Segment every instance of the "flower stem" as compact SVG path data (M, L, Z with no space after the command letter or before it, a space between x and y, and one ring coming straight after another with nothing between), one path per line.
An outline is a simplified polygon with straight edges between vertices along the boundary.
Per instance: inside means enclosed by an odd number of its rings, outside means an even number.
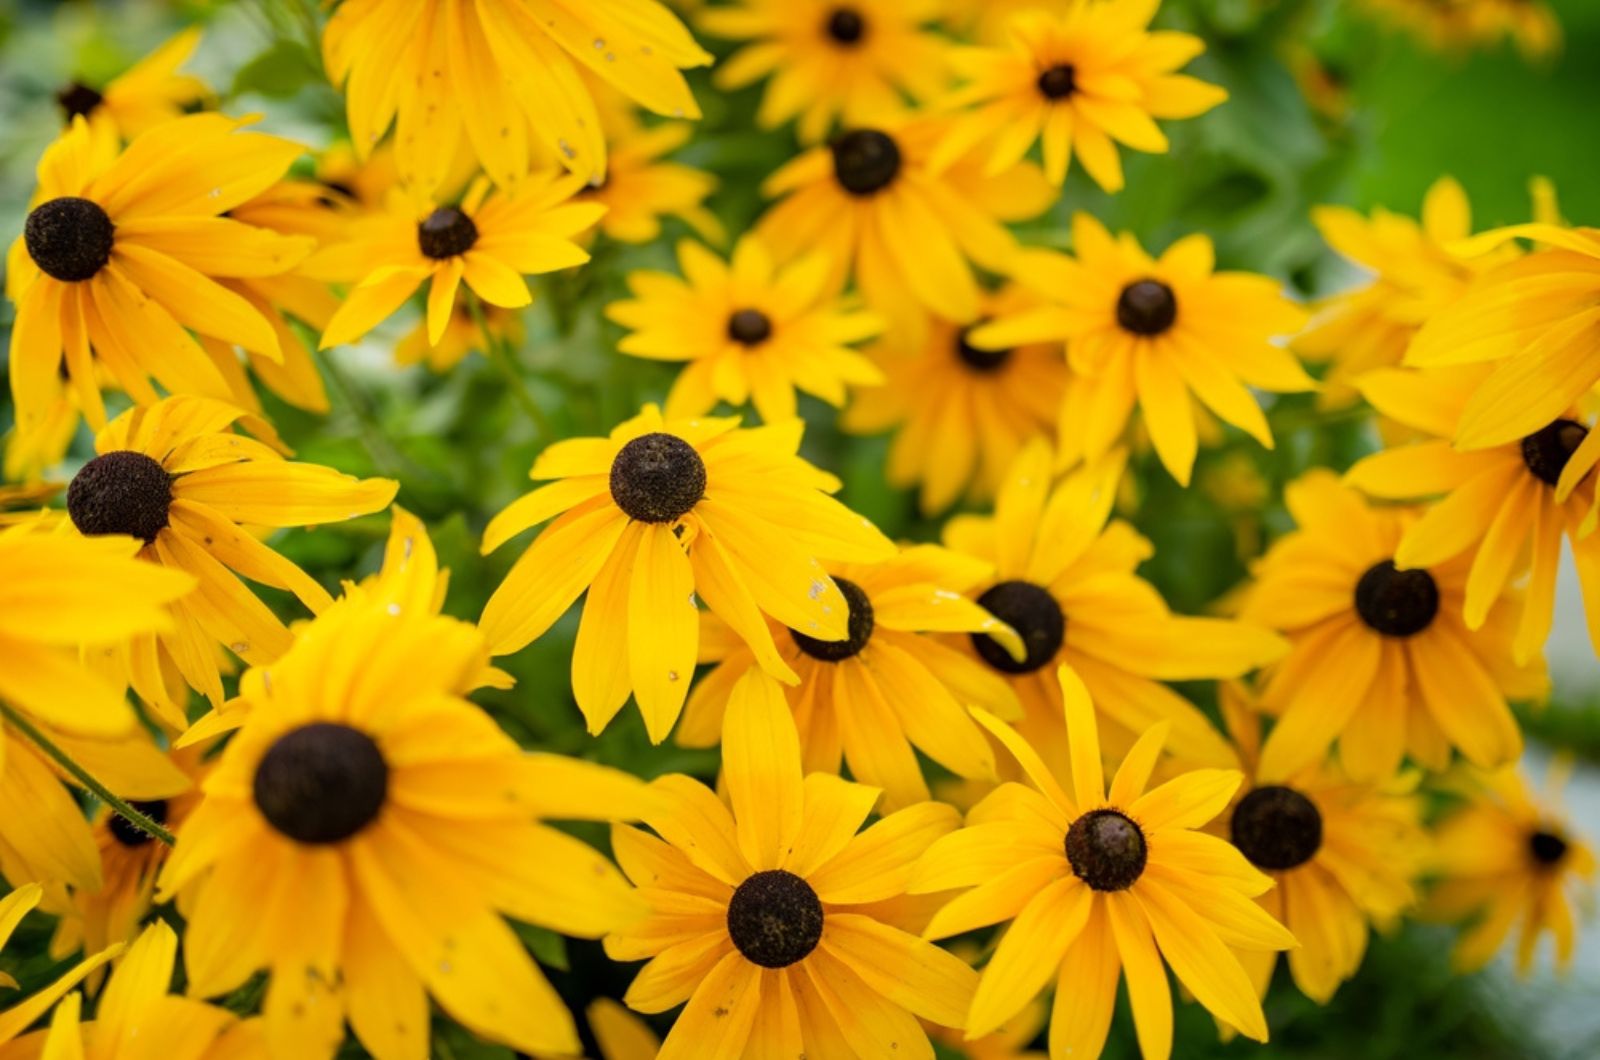
M84 787L93 793L113 811L126 819L137 828L168 846L175 845L175 838L171 832L114 794L52 741L31 720L0 699L0 714L8 723L25 736L41 751Z
M486 354L506 380L514 397L533 422L537 431L548 441L556 436L549 418L528 389L517 370L515 362L507 345L490 330L481 301L469 294L466 301L469 311L482 336Z

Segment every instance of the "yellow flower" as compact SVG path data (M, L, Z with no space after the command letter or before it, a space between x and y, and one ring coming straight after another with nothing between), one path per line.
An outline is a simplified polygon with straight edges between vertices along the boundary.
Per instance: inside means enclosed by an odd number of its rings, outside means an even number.
M946 524L944 544L995 565L995 580L977 596L977 602L1021 636L1028 652L1019 661L999 642L980 634L962 639L962 649L1008 680L1025 710L1019 730L1048 756L1064 761L1061 701L1054 671L1065 663L1087 685L1118 752L1159 720L1173 724L1172 752L1190 763L1217 765L1233 761L1231 750L1204 714L1161 681L1237 677L1283 655L1283 640L1257 626L1231 620L1174 616L1155 588L1134 572L1153 553L1149 542L1121 520L1107 525L1125 460L1119 451L1097 465L1083 466L1055 485L1049 446L1037 441L1025 449L1001 486L993 517L958 515Z
M914 748L960 777L995 780L995 758L981 731L966 714L968 703L1020 717L1020 707L1005 682L976 661L922 634L948 632L990 636L1020 656L1024 648L1013 632L961 594L992 578L992 567L929 544L905 548L897 557L873 564L835 565L829 568L849 607L849 639L821 642L768 621L781 658L801 679L788 693L807 771L838 774L842 756L855 780L884 790L884 809L894 810L931 798ZM730 690L758 665L754 651L714 619L706 630L699 659L716 664L692 692L677 739L682 746L711 747L717 743Z
M121 142L128 141L155 126L182 116L187 108L206 100L211 94L205 83L196 77L177 73L178 69L192 57L202 35L199 27L191 27L171 38L113 80L98 89L76 79L55 94L68 126L79 116L87 121L91 136L114 152Z
M980 350L967 341L970 330L936 317L930 319L919 344L911 333L896 330L867 351L886 377L883 385L856 389L840 422L844 430L862 435L894 430L884 474L891 485L901 489L920 485L919 508L927 516L943 511L963 496L976 501L991 501L1005 473L1027 442L1036 436L1052 437L1069 376L1059 343L1034 343L1003 350ZM1038 300L1015 284L984 295L980 319L1006 316L1036 305Z
M123 152L95 140L81 118L43 154L38 171L39 187L21 237L12 244L7 259L7 291L18 307L9 351L12 389L20 432L36 430L56 393L63 362L86 418L96 430L107 422L96 373L97 363L137 402L157 401L151 377L170 393L197 393L228 400L228 383L187 329L276 361L283 355L272 320L217 279L281 274L299 262L313 248L310 239L283 236L222 216L275 184L302 148L279 138L239 131L241 123L211 113L174 119L138 136Z
M1049 1034L1051 1057L1095 1057L1102 1051L1120 979L1125 973L1140 1049L1146 1060L1166 1060L1171 1050L1173 1012L1165 963L1194 997L1220 1020L1249 1037L1265 1042L1268 1029L1255 991L1234 949L1276 951L1294 946L1294 938L1253 900L1273 885L1226 842L1197 830L1223 811L1242 780L1237 770L1204 769L1187 772L1149 791L1145 789L1171 727L1159 723L1140 735L1106 789L1093 705L1082 681L1065 665L1058 672L1065 709L1070 784L1063 785L1035 748L989 714L975 715L1016 758L1029 783L1005 783L969 813L966 828L936 841L917 864L910 885L915 894L971 887L939 910L924 935L937 939L1010 920L982 976L964 1025L969 1037L985 1037L1011 1018L1052 981L1057 984Z
M816 253L779 265L755 236L741 238L729 263L689 239L678 243L678 256L683 278L657 271L637 271L627 276L632 299L609 304L605 315L632 331L617 346L622 353L657 360L687 363L673 384L663 412L671 420L708 414L720 400L736 407L752 402L764 422L773 423L797 416L796 389L838 406L845 402L845 386L882 383L882 375L864 356L849 347L881 332L885 324L872 314L854 310L827 288L829 261Z
M1422 441L1369 456L1350 470L1346 481L1380 499L1407 500L1443 496L1404 536L1394 559L1402 567L1425 567L1458 557L1471 558L1462 615L1469 629L1481 629L1507 585L1531 570L1515 636L1515 658L1523 663L1540 653L1552 627L1563 536L1569 541L1588 611L1591 640L1600 650L1600 536L1584 533L1596 510L1596 464L1600 462L1600 441L1588 416L1575 408L1524 438L1487 449L1461 452L1450 445L1464 410L1488 372L1481 365L1431 371L1392 369L1372 373L1361 379L1361 392L1382 414L1422 433Z
M605 210L600 204L571 202L583 179L554 171L528 177L515 193L492 192L486 180L475 183L459 206L420 204L400 193L392 193L384 213L358 224L351 244L321 258L321 269L332 271L349 270L348 278L360 280L330 319L319 344L323 349L357 340L400 307L424 281L429 284L426 320L430 345L442 341L462 281L486 304L514 309L529 305L533 299L522 277L577 266L589 260L589 255L572 240L595 223Z
M47 394L42 396L43 413L34 418L32 430L24 430L16 424L6 435L3 478L36 483L47 473L61 464L76 437L82 418L78 397L70 381L59 372L52 380L46 380ZM104 372L96 372L97 377L103 377ZM103 379L94 385L102 385Z
M623 999L634 1010L656 1014L686 1003L661 1049L661 1060L737 1060L747 1056L855 1058L930 1056L932 1051L917 1016L946 1026L962 1021L976 977L959 958L887 922L885 907L904 894L913 863L934 839L953 830L959 818L951 807L925 802L890 815L858 834L879 792L820 772L803 777L796 727L778 684L753 670L733 690L723 729L723 780L728 802L686 775L663 776L651 785L658 806L644 818L660 839L634 828L613 826L613 850L652 913L635 927L606 936L606 952L616 961L649 959Z
M1590 847L1578 835L1556 801L1536 799L1513 766L1475 777L1468 790L1469 804L1444 820L1437 830L1431 867L1440 877L1427 900L1430 916L1451 920L1475 919L1454 950L1454 961L1459 971L1474 971L1487 963L1514 932L1516 936L1516 965L1520 975L1529 972L1541 934L1553 935L1558 966L1569 966L1577 942L1573 904L1591 893L1597 863Z
M302 627L290 651L269 667L252 668L240 681L248 715L203 786L204 795L160 875L158 901L193 889L184 951L191 995L205 998L234 990L262 967L272 973L262 1012L274 1056L333 1057L348 1021L363 1046L379 1060L413 1057L427 1051L430 995L451 1018L480 1035L524 1051L575 1052L579 1045L570 1015L501 914L567 934L594 938L629 923L644 911L619 874L594 850L534 818L610 819L634 815L646 801L643 783L587 762L524 752L463 695L488 660L484 640L469 624L425 613L394 610L375 600L351 600Z
M1260 767L1271 776L1285 776L1321 758L1337 739L1342 767L1356 780L1380 781L1394 775L1406 753L1430 771L1444 769L1454 746L1475 764L1490 766L1510 761L1521 752L1521 737L1506 698L1533 699L1547 691L1542 658L1526 668L1513 663L1513 608L1504 604L1491 610L1482 630L1470 630L1463 616L1469 564L1464 557L1406 570L1395 565L1401 541L1419 515L1413 509L1373 508L1330 472L1318 470L1289 485L1285 501L1299 528L1276 542L1255 568L1256 581L1248 587L1242 617L1283 631L1292 644L1290 655L1269 674L1261 697L1266 711L1280 716L1263 749Z
M578 72L584 68L651 111L671 117L699 117L699 111L680 70L711 62L675 15L656 0L594 0L578 6L554 0L506 0L491 4L465 4L450 0L342 0L324 29L323 52L331 81L345 88L353 148L365 158L393 124L399 170L425 194L435 191L447 175L453 155L465 140L493 182L508 189L528 175L534 146L541 143L584 179L605 174L606 147L594 101Z
M189 781L166 761L141 729L120 688L80 664L78 645L116 650L129 639L171 627L167 607L195 588L195 579L183 573L158 569L135 558L140 543L127 536L86 539L31 524L0 529L0 700L120 796L136 799L166 798L182 791ZM15 884L38 879L96 891L102 883L98 850L83 812L52 763L16 725L0 725L0 814L11 823L0 837L0 871Z
M136 637L121 662L127 680L169 727L185 728L184 693L169 686L173 670L217 707L224 701L217 644L253 665L272 661L288 648L292 638L287 628L238 576L292 593L315 612L332 602L327 590L244 528L297 527L340 521L379 510L393 499L398 484L384 479L359 480L322 466L285 461L275 450L232 431L234 424L249 425L253 418L234 407L202 397L174 397L125 412L96 436L96 456L77 473L67 491L67 511L80 533L129 535L144 545L139 555L150 563L193 575L201 589L173 605L174 627L164 633Z
M1316 384L1276 339L1300 330L1305 313L1287 298L1278 281L1246 272L1216 272L1211 239L1198 234L1182 238L1154 260L1126 233L1115 238L1093 217L1079 212L1073 224L1075 259L1046 249L1019 253L1012 274L1050 303L977 328L970 339L978 348L1004 348L1032 342L1066 341L1075 379L1061 413L1060 438L1064 463L1099 459L1119 441L1137 402L1159 458L1176 480L1188 485L1199 443L1193 399L1269 448L1273 443L1270 427L1250 387L1275 392L1310 390Z
M1260 720L1253 697L1235 681L1221 689L1222 712L1246 775L1246 787L1213 830L1227 837L1252 865L1272 878L1276 886L1257 897L1257 902L1292 933L1300 944L1285 955L1296 987L1323 1005L1359 967L1365 953L1370 923L1383 932L1393 928L1416 900L1414 883L1427 853L1427 837L1421 826L1421 801L1416 792L1419 773L1406 773L1377 784L1354 782L1330 763L1316 762L1283 776L1260 770ZM1275 952L1243 951L1238 954L1260 997L1265 997L1277 959Z
M427 320L422 320L394 346L394 362L401 366L424 364L435 373L447 373L473 352L485 353L485 337L468 305L459 301L451 309L449 321L437 344L430 344ZM485 322L491 335L515 348L520 347L527 333L518 311L485 304L483 308Z
M1007 1021L995 1033L969 1041L961 1029L928 1025L930 1039L945 1047L945 1051L973 1060L1048 1060L1048 1053L1028 1049L1032 1042L1046 1030L1050 1008L1042 996L1029 1002L1018 1015ZM969 962L977 956L977 947L956 945L951 948Z
M552 518L488 600L480 622L496 656L516 651L541 635L588 589L572 661L572 690L592 734L604 729L633 692L653 743L665 739L683 706L696 661L699 630L697 595L751 647L762 669L788 683L799 679L779 655L765 615L824 642L848 640L847 600L817 560L872 562L892 555L895 547L867 521L828 496L840 483L797 456L803 425L798 421L740 430L736 419L665 420L652 404L604 438L571 439L551 445L537 460L530 477L551 481L501 511L484 531L483 552L492 552L512 537Z
M1471 207L1459 182L1445 176L1428 188L1419 222L1379 207L1368 218L1345 206L1320 206L1312 211L1312 219L1331 248L1372 274L1371 282L1323 300L1306 330L1293 339L1293 349L1311 361L1332 362L1318 400L1323 407L1348 405L1355 400L1357 379L1368 371L1398 365L1421 326L1461 298L1477 277L1507 259L1509 247L1471 255L1461 254L1456 245L1471 234Z
M44 990L0 1013L0 1043L8 1043L15 1039L88 975L121 953L123 948L120 943L86 959ZM38 904L42 896L42 888L36 883L26 883L0 899L0 947L4 946L25 915ZM10 976L0 973L0 986L14 988L18 985ZM50 1055L49 1060L55 1060L55 1055Z
M927 119L909 123L854 128L837 136L829 146L810 149L771 175L762 187L766 196L782 198L762 218L755 231L782 260L813 250L827 254L840 287L851 274L872 308L899 321L921 322L929 311L960 323L972 322L982 311L982 292L969 263L997 273L1006 272L1019 245L1003 223L1036 217L1055 201L1055 193L1036 166L1026 162L996 176L985 176L976 160L969 158L936 175L928 163L943 126Z
M1457 51L1477 45L1493 45L1509 37L1528 58L1544 58L1559 49L1561 42L1561 27L1553 10L1542 0L1364 0L1366 6L1396 25L1409 31L1436 50Z
M926 28L939 12L939 0L737 0L733 5L704 9L697 21L708 34L748 42L718 68L714 81L720 89L736 89L770 77L755 121L763 128L774 128L798 118L798 137L805 145L823 141L837 121L852 125L895 119L907 113L907 98L924 102L948 85L947 44Z
M1062 12L1040 10L1020 12L1008 23L1009 46L957 49L951 62L965 83L944 102L949 108L969 108L954 119L933 157L935 170L976 150L985 157L986 172L998 175L1023 159L1036 139L1041 145L1045 173L1055 186L1064 183L1074 153L1100 188L1115 193L1125 185L1117 143L1144 152L1165 153L1170 144L1153 119L1193 118L1226 100L1225 90L1174 71L1204 50L1202 39L1188 34L1147 30L1160 0L1103 3L1098 0L1069 0Z
M651 243L660 236L663 217L678 217L705 241L720 245L727 239L723 225L703 203L718 187L718 178L711 174L665 157L688 143L694 127L686 122L668 122L647 126L640 121L630 105L609 93L596 94L609 148L605 177L593 179L577 196L578 200L602 205L607 208L599 229L608 238L631 244Z

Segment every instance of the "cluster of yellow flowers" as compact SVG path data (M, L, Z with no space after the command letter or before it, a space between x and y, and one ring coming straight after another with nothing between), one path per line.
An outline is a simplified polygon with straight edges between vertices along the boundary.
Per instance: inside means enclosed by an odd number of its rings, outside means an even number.
M473 1034L542 1057L580 1054L579 1024L506 919L593 940L616 962L644 962L622 1000L638 1014L679 1013L664 1041L612 1004L585 1019L610 1057L931 1060L934 1041L1009 1057L1044 1032L1054 1060L1100 1055L1124 978L1143 1057L1164 1060L1173 1048L1172 974L1227 1032L1267 1039L1261 1002L1281 951L1299 990L1322 1003L1360 966L1369 933L1417 909L1424 875L1432 914L1474 919L1457 952L1463 968L1484 964L1514 929L1524 967L1544 930L1571 956L1574 882L1594 873L1591 851L1515 777L1522 741L1509 702L1541 700L1562 539L1569 542L1599 646L1600 230L1566 227L1546 201L1535 223L1473 236L1465 194L1447 179L1431 191L1421 220L1327 208L1315 218L1330 243L1374 278L1308 311L1268 276L1218 270L1206 235L1181 237L1157 256L1080 212L1068 252L1022 244L1009 226L1054 208L1074 161L1107 193L1124 187L1121 151L1166 152L1162 125L1221 105L1223 90L1179 71L1204 49L1197 36L1151 28L1159 0L945 3L928 0L747 0L687 7L705 35L739 42L712 77L724 89L764 82L758 125L793 130L801 149L760 187L771 206L721 257L712 177L671 159L699 113L682 71L712 58L657 0L339 0L322 30L325 69L348 103L349 142L315 152L200 105L206 88L178 71L198 42L186 33L107 86L62 93L70 124L39 161L37 193L7 260L14 426L7 478L32 482L60 465L81 419L97 433L59 508L8 514L0 534L0 807L1 937L33 906L59 917L51 951L83 963L0 1016L0 1042L34 1031L43 1056L186 1056L332 1058L350 1033L380 1060L429 1056L431 1005ZM530 471L538 485L486 524L485 554L538 529L474 624L442 614L446 579L422 522L396 506L381 571L334 594L265 541L271 529L334 523L391 508L399 485L291 460L255 389L316 414L329 408L314 349L355 343L426 288L423 321L394 356L444 372L470 353L514 346L531 276L584 266L595 240L654 241L668 216L691 226L674 272L636 271L605 315L626 330L620 353L683 364L669 393L602 436L551 440ZM1316 390L1324 405L1370 403L1392 444L1341 477L1317 470L1287 489L1295 529L1272 542L1224 615L1179 616L1139 572L1153 545L1116 515L1131 447L1147 445L1181 486L1222 423L1274 444L1259 396ZM646 780L578 758L524 751L468 695L512 682L493 662L541 638L580 599L570 694L596 735L633 699L652 741L722 749L716 788L677 773ZM893 432L885 475L937 517L965 498L937 544L897 544L834 497L841 480L802 458L797 391L834 405L851 433ZM1418 785L1440 773L1468 807L1428 829ZM1215 683L1223 726L1167 684ZM608 857L548 820L608 823ZM281 590L314 618L286 624L253 586ZM1002 924L985 949L935 943ZM256 982L258 1015L221 1005ZM80 983L99 993L93 1021L80 1024ZM100 798L89 819L63 780ZM182 916L183 997L171 990ZM712 412L751 405L760 425Z

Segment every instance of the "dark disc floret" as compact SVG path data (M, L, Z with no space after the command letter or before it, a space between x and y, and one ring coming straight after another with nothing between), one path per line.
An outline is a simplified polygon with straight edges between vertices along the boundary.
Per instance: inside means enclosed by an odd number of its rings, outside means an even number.
M76 117L87 117L104 102L103 93L76 80L56 93L56 99L64 113L65 119L69 122Z
M802 960L819 944L823 928L823 909L816 892L803 878L784 870L767 870L750 875L735 891L727 908L727 926L730 938L743 956L754 964L771 969L785 968Z
M1569 844L1566 838L1558 832L1542 829L1531 832L1528 841L1530 854L1536 865L1546 868L1553 868L1564 860L1569 850Z
M69 517L80 532L91 536L121 534L132 536L150 544L168 523L172 494L172 476L154 459L143 453L127 450L119 450L103 454L88 462L74 477L68 487L66 498Z
M92 278L108 263L114 244L114 226L102 206L88 199L68 195L44 202L29 213L24 225L24 243L30 257L43 272L61 282L80 282Z
M1313 802L1299 791L1280 785L1266 785L1250 791L1237 805L1232 816L1230 830L1232 843L1253 864L1262 869L1277 871L1292 869L1310 860L1321 847L1323 832L1322 816Z
M136 848L146 845L156 838L122 815L113 813L109 822L109 830L113 838L122 846ZM167 823L168 801L159 799L147 801L130 801L129 806L160 826Z
M1074 874L1094 890L1108 892L1125 890L1138 880L1145 868L1148 854L1145 836L1137 824L1120 811L1108 808L1091 811L1080 816L1070 826L1064 841L1065 851Z
M730 339L744 346L755 346L767 341L771 337L773 329L771 320L763 311L752 308L745 308L733 313L729 318L727 332Z
M383 807L388 791L389 768L376 742L365 732L339 723L316 722L293 729L277 739L261 759L253 779L254 802L271 826L289 839L308 844L331 844L350 838L369 825Z
M976 372L985 374L997 371L1010 360L1013 350L1009 348L989 350L974 346L970 341L970 334L979 324L958 331L956 343L956 354L960 361L966 366Z
M831 148L836 179L847 192L859 196L871 195L889 186L898 176L902 162L901 152L894 139L882 131L870 129L860 129L847 132L834 141Z
M418 225L419 246L423 254L432 259L441 260L464 254L474 246L478 238L478 230L472 219L459 208L446 206L436 209Z
M825 24L825 30L829 38L841 45L852 46L860 43L866 35L867 26L863 16L856 9L842 5L831 12Z
M1393 637L1410 637L1427 629L1437 615L1441 603L1437 584L1431 574L1421 569L1399 570L1392 560L1385 560L1369 568L1360 579L1355 591L1355 605L1358 614L1366 625L1381 634Z
M1058 602L1047 589L1030 582L1016 580L999 583L978 597L978 604L1018 633L1026 649L1026 656L1020 663L998 642L986 634L972 633L970 637L975 650L992 667L1004 673L1017 674L1031 673L1044 667L1054 658L1064 642L1066 618Z
M856 583L844 578L833 578L846 601L848 608L848 634L846 639L837 641L820 640L791 629L790 633L797 646L807 655L826 662L838 662L858 655L868 643L875 627L875 618L872 605L866 593Z
M1037 79L1037 86L1044 96L1052 100L1060 100L1070 97L1076 90L1076 76L1075 67L1070 64L1060 64L1052 67L1042 72Z
M1161 334L1171 328L1176 321L1178 308L1174 292L1167 284L1155 279L1143 279L1125 286L1119 297L1116 312L1118 324L1125 330L1137 335L1150 337Z
M704 461L694 447L682 439L669 433L655 432L635 438L624 445L613 461L609 479L610 491L614 501L630 518L647 523L670 523L688 513L703 497L708 484Z
M1521 443L1522 456L1530 473L1552 487L1558 484L1567 465L1588 434L1588 429L1578 422L1566 419L1558 419L1539 431L1524 438Z

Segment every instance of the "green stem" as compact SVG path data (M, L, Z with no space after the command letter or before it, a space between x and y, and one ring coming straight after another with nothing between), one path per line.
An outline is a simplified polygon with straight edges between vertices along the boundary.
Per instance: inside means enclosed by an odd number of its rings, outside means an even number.
M469 312L483 339L486 355L506 380L513 396L534 423L536 429L546 441L557 436L549 419L521 378L509 348L490 329L481 301L469 294L466 301Z
M324 352L322 362L327 378L356 419L358 432L379 471L387 477L398 478L403 467L408 463L387 435L355 385L351 381L333 355Z
M52 741L30 720L0 699L0 715L13 727L29 739L37 748L54 761L80 784L94 794L112 810L127 820L137 828L168 846L175 845L175 838L171 832L114 794Z

